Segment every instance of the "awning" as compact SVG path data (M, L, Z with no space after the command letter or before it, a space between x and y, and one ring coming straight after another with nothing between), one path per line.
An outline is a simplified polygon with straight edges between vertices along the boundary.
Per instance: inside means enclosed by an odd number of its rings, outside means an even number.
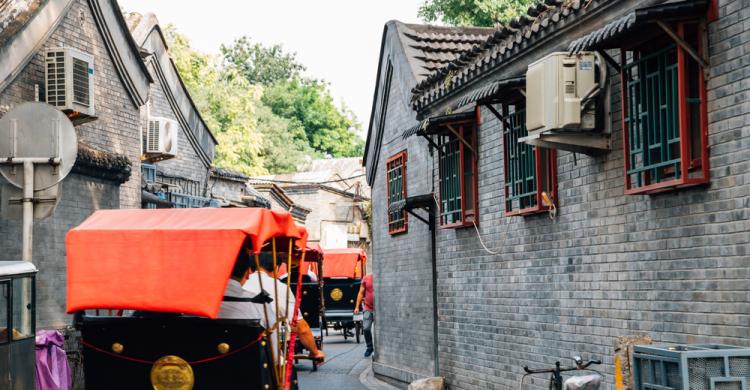
M470 104L477 103L482 103L493 100L501 95L505 94L506 90L510 88L520 88L525 87L526 79L525 74L524 76L514 77L496 80L480 88L465 94L457 103L456 108L458 109Z
M678 20L703 15L707 12L708 0L683 0L681 1L672 1L653 6L638 9L572 42L569 46L569 51L573 53L611 48L620 46L623 40L633 33L641 35L643 31L637 28L659 21L666 22L672 20Z
M216 318L225 288L243 241L248 236L255 250L272 238L294 238L299 248L306 248L307 232L297 226L289 213L256 208L194 208L196 209L106 210L97 211L80 225L69 231L66 239L67 257L67 312L91 309L125 309L185 313Z
M423 120L420 124L410 127L402 132L402 138L405 139L410 137L416 134L421 135L427 135L436 134L438 129L443 125L457 122L474 120L475 116L475 112L473 110L464 112L448 114L434 117Z
M362 278L365 272L367 256L363 250L358 248L350 248L346 249L323 249L324 258L323 273L324 278L335 277Z

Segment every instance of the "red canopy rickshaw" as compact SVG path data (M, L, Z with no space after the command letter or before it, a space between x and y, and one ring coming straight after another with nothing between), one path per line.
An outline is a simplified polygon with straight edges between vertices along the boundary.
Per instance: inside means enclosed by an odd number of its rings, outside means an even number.
M345 340L350 336L354 336L358 344L362 330L362 319L355 319L353 312L362 279L366 271L367 256L363 249L355 248L347 248L345 249L323 249L323 274L324 286L325 322L326 334L329 326L337 330L342 329ZM351 330L355 330L352 335Z
M266 333L257 320L216 320L229 277L243 243L248 238L256 255L266 242L272 242L273 251L292 253L293 245L304 252L308 232L295 224L289 213L261 209L239 208L227 209L203 208L197 209L104 210L95 213L80 225L69 232L67 238L68 272L68 313L77 312L77 325L81 328L87 388L129 389L140 388L192 388L196 389L233 388L285 388L297 386L286 379L291 371L283 344L278 347L279 356L274 358ZM81 314L88 309L136 310L163 314L147 317L94 317ZM291 264L293 255L279 260ZM277 322L284 323L285 318L277 318Z

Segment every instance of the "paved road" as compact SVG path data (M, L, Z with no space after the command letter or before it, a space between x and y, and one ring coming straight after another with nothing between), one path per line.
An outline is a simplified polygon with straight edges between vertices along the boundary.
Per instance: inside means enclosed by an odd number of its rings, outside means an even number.
M326 361L316 372L312 372L312 364L308 361L301 361L297 366L301 390L364 390L369 389L360 382L359 377L370 365L370 358L365 359L363 355L365 350L365 343L358 344L350 338L345 341L339 331L331 331L329 336L324 338L323 350L326 354Z

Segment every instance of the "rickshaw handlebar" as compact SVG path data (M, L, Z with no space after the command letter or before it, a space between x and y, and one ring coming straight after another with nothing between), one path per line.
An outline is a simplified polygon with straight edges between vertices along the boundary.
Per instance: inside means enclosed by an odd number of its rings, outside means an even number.
M592 360L584 363L580 363L575 366L571 367L561 367L558 361L555 368L547 369L531 369L527 366L523 367L526 374L538 374L545 373L564 372L580 370L585 370L590 366L595 364L597 365L601 364L601 360Z

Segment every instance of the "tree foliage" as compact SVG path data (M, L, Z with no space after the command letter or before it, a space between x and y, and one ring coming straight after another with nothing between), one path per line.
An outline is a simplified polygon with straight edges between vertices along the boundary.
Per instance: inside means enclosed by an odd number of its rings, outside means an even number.
M337 107L326 84L322 81L302 77L303 66L296 61L295 55L285 53L279 45L267 47L251 41L248 37L240 37L230 46L222 46L225 64L244 76L246 80L252 84L260 84L266 87L262 99L263 103L272 109L274 114L300 125L304 128L304 137L311 148L320 153L337 157L349 157L363 154L364 141L352 130L361 127L351 111L344 107Z
M215 165L238 171L250 175L257 175L293 172L313 158L328 154L335 156L349 156L362 154L363 142L351 129L356 125L356 121L346 108L337 109L325 84L301 78L300 74L305 68L296 62L295 55L285 54L280 46L264 47L245 38L237 39L232 46L222 46L223 57L213 57L191 48L189 40L172 26L166 26L165 35L169 44L171 57L203 118L219 142L216 151Z
M298 78L306 68L297 62L295 54L285 53L280 45L266 47L258 43L253 43L249 37L244 36L237 39L230 45L221 45L220 50L227 65L234 68L252 84L268 86L281 81Z
M427 22L440 21L449 25L460 26L477 26L492 27L497 23L506 23L511 19L525 12L537 0L426 0L419 10L418 16Z

